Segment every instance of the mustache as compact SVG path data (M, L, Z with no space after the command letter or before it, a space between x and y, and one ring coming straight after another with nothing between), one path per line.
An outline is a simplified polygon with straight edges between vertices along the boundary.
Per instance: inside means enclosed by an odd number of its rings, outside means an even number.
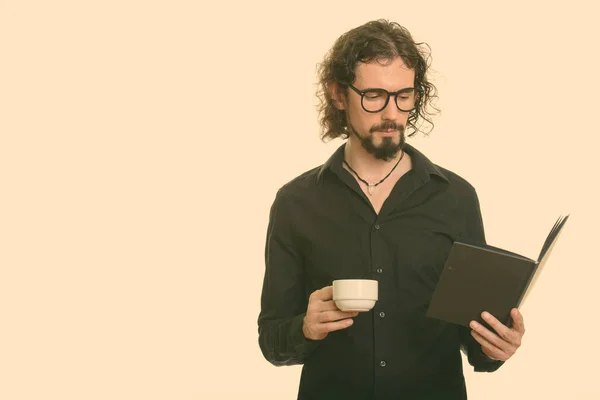
M381 124L373 126L370 130L370 133L381 131L395 130L401 132L399 133L403 133L405 128L404 125L395 123L396 122L385 122Z

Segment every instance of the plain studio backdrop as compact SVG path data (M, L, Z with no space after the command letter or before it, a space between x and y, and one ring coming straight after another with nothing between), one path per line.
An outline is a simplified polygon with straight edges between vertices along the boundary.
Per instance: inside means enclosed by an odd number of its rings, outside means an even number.
M408 140L435 162L462 175L478 189L489 243L535 258L559 214L572 214L535 290L523 308L527 330L521 350L494 374L475 374L464 364L471 399L598 399L598 284L599 278L597 184L598 107L597 12L590 1L416 2L226 2L164 1L56 2L4 1L0 6L0 398L4 400L41 399L294 399L301 367L275 367L262 358L257 341L257 320L264 267L264 245L269 209L279 186L306 170L322 163L341 142L320 143L316 111L316 65L340 34L373 18L388 18L404 24L419 42L428 42L432 51L432 78L439 90L440 113L430 136Z

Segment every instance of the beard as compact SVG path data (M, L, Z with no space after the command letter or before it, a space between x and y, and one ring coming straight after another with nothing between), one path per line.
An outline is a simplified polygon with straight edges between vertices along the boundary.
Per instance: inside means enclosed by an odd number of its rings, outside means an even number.
M359 141L365 150L379 160L389 161L395 158L397 154L401 151L404 146L405 141L405 137L404 133L405 129L404 125L393 122L385 122L381 124L373 126L369 131L369 134L363 137L354 129L348 121L350 130ZM396 143L394 137L383 137L380 144L376 146L374 139L374 132L382 131L386 131L388 130L394 130L399 132L400 137L398 142Z

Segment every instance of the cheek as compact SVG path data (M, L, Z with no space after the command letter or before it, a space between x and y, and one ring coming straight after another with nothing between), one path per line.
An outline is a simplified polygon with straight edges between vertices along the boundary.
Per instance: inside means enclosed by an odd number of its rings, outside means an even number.
M370 114L364 111L359 105L359 109L353 109L351 115L351 120L352 124L357 131L361 133L365 134L369 132L371 128L381 122L380 118L378 114Z

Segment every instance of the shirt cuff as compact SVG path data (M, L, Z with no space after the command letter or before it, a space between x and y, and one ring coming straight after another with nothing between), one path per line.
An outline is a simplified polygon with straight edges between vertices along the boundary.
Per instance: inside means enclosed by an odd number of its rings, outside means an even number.
M322 340L315 340L309 339L304 336L303 329L303 322L305 315L305 313L298 315L293 318L290 326L290 330L292 334L292 341L295 345L294 346L296 353L304 360L319 346Z

